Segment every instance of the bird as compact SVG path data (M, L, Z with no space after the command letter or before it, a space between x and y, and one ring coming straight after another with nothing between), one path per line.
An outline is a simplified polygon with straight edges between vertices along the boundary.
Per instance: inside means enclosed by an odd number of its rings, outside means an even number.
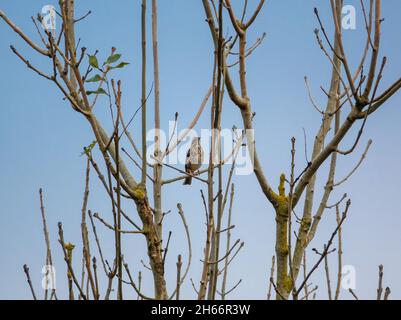
M200 142L201 138L199 137L194 137L191 143L191 145L187 153L186 158L185 168L185 172L193 175L195 171L197 171L201 166L203 161L204 153ZM187 176L184 181L184 185L191 185L192 181L192 177L191 176Z

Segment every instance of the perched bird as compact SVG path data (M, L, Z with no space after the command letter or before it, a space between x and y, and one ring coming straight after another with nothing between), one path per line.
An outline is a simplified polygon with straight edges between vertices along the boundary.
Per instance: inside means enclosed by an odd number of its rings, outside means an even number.
M191 146L187 153L186 158L185 171L190 174L194 174L194 172L198 170L201 167L203 160L204 153L200 142L200 137L195 137L192 141ZM184 185L191 185L192 181L192 177L188 176L187 176L184 182Z

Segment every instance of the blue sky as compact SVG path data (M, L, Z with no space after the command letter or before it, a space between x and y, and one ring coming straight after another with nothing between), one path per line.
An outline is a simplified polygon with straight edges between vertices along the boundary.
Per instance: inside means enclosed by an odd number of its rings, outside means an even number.
M27 69L8 49L12 43L38 67L50 70L49 62L37 56L1 21L0 26L0 61L1 67L0 168L0 299L31 298L21 266L28 262L37 292L41 294L40 283L45 254L40 215L38 189L43 187L60 295L66 292L65 267L57 240L57 221L63 221L66 240L80 244L80 212L84 183L85 159L80 157L81 149L94 139L85 120L71 109L54 86ZM275 187L281 172L288 172L290 160L290 137L295 136L298 141L298 169L303 167L303 127L306 131L309 150L320 122L319 115L310 105L303 77L308 76L317 101L324 105L324 97L318 86L329 87L330 66L317 45L313 31L318 26L312 10L317 5L325 22L330 20L328 2L314 0L296 1L268 0L249 35L249 43L266 31L267 38L248 60L249 93L256 115L255 130L260 156L268 178ZM377 266L382 263L385 268L385 284L391 286L393 298L401 298L400 212L398 206L401 154L399 139L401 135L401 95L398 93L369 120L361 142L354 155L339 158L338 178L345 176L357 162L368 140L373 138L373 144L366 160L352 178L333 194L332 204L346 191L353 201L344 229L344 264L355 266L357 280L356 292L363 298L374 298L377 281ZM212 63L212 47L201 1L170 0L159 2L159 36L162 126L166 129L177 111L180 115L179 125L184 128L196 111L210 84ZM262 299L266 296L268 276L275 238L274 211L264 198L253 175L235 177L236 189L233 223L237 226L232 236L245 242L245 247L230 268L230 285L243 278L243 282L230 297ZM122 80L124 93L123 105L128 114L132 114L140 103L140 1L118 1L94 0L77 3L77 15L84 14L90 9L94 13L79 25L77 31L83 45L93 52L97 49L105 59L113 45L132 64L114 75ZM199 195L200 183L196 181L191 189L176 185L166 187L163 209L174 212L166 218L165 234L174 230L166 268L169 290L174 287L176 257L180 252L186 258L185 236L176 211L176 202L183 203L192 237L194 256L189 277L199 282L205 233L202 203ZM389 57L381 89L398 79L401 71L400 18L401 2L396 0L383 1L382 55ZM57 1L30 1L0 0L0 8L31 37L39 41L30 18L46 4L56 5ZM146 259L143 239L133 235L124 241L125 255L133 272L143 271L146 294L151 292L151 275L141 264L140 259ZM351 65L355 67L363 48L364 23L360 14L359 1L344 1L357 7L357 29L345 32L345 43ZM105 217L111 217L109 204L95 174L92 174L89 208ZM327 211L312 247L321 248L333 231L335 220L334 212ZM230 128L234 125L241 126L240 116L234 106L225 99L223 126ZM321 267L312 280L319 285L318 298L328 297ZM104 250L112 256L112 235L106 229L102 232ZM97 108L100 120L107 121L107 100L101 100ZM186 298L196 297L188 280L182 289ZM207 111L198 123L197 129L207 128L209 119ZM336 259L334 255L330 257L333 282L336 274ZM152 82L151 58L149 54L148 87ZM344 148L352 143L356 133L356 129L344 143ZM318 258L308 250L309 266ZM321 174L318 180L321 187L326 175ZM140 126L137 121L132 129L135 134ZM342 291L342 298L350 298L346 291ZM135 297L127 287L127 297ZM81 263L77 254L77 271ZM237 8L241 1L232 1ZM175 174L166 169L167 176Z

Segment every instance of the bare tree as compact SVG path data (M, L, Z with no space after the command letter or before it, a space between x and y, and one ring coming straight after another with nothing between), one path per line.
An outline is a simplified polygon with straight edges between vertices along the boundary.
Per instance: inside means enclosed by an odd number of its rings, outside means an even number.
M266 1L260 0L247 19L250 2L244 0L240 16L229 0L202 0L207 22L214 46L210 85L198 110L184 132L174 139L172 135L166 146L162 145L161 132L162 123L161 112L158 34L158 0L151 0L151 28L153 71L153 83L150 89L147 80L148 39L147 22L149 1L141 0L141 98L131 118L125 118L128 111L122 104L123 84L113 76L128 64L114 46L103 62L98 51L91 53L77 40L76 25L87 18L90 12L77 19L74 0L59 0L59 12L62 22L61 31L38 27L44 17L32 18L41 42L37 43L29 37L0 9L0 17L35 53L48 59L51 70L49 74L37 68L12 45L11 51L33 72L54 84L72 109L86 120L94 136L93 142L85 148L83 154L86 158L86 169L81 217L82 255L81 282L74 268L75 245L66 241L62 223L58 224L59 241L66 265L70 299L74 299L77 290L79 299L100 299L98 265L102 268L108 284L103 298L109 300L115 280L117 282L117 299L123 299L123 285L130 285L139 299L181 299L181 287L189 272L192 256L191 234L180 199L176 199L178 216L187 238L188 252L186 257L180 253L176 265L177 274L172 293L167 290L165 267L172 231L164 240L165 232L163 222L168 213L163 211L164 186L181 182L190 176L202 183L201 197L206 223L202 268L198 286L191 280L198 299L226 299L243 281L237 278L232 286L228 287L229 267L245 244L239 239L232 241L233 222L234 172L239 151L245 146L252 158L253 170L264 196L274 209L276 226L275 255L272 261L268 294L269 299L274 288L277 299L308 299L316 294L317 287L310 289L308 281L324 260L329 298L338 299L341 279L342 255L341 230L351 204L348 198L341 217L340 210L346 195L333 205L329 205L330 197L334 189L349 179L365 159L372 141L370 139L358 163L344 178L337 180L336 171L339 156L345 156L354 152L359 144L368 118L401 88L401 78L380 93L379 87L387 59L379 56L382 17L380 0L368 0L369 10L365 10L365 2L361 0L366 30L366 43L357 69L351 70L344 45L341 23L342 0L330 0L334 36L330 37L318 9L314 9L318 25L314 35L319 47L331 65L330 88L325 91L327 99L325 108L317 106L306 76L305 81L311 104L322 117L313 144L311 159L300 171L295 161L297 142L295 138L291 139L289 174L280 174L277 191L268 180L257 151L263 141L256 144L253 124L256 120L248 90L247 60L265 39L265 32L252 45L248 45L248 35ZM186 138L206 109L210 99L210 150L207 168L193 174L167 163L166 159ZM124 255L122 236L142 235L145 239L149 264L142 262L152 273L154 293L148 295L142 292L142 275L140 271L136 282ZM325 211L336 208L337 223L322 251L314 250L319 257L307 272L305 251L313 240ZM232 151L223 158L221 138L224 99L227 95L242 117L243 131L233 130L234 138ZM91 174L94 170L110 201L112 223L108 222L108 218L88 209ZM102 250L101 240L97 233L96 222L114 234L114 255L111 266ZM336 291L332 294L328 261L336 236L338 240L338 267ZM52 256L42 194L40 189L41 210L46 249L46 264L52 266ZM96 114L96 107L106 100L109 106L112 131L107 133L107 122L101 123ZM148 121L151 111L153 115L155 147L154 154L149 156L147 143ZM139 111L141 115L140 138L134 139L130 132L130 126ZM321 199L316 199L317 174L325 174L327 178ZM359 123L359 129L350 148L342 149L343 141ZM91 229L98 254L97 259L91 246L86 215L90 218ZM29 267L23 266L33 298L37 298L29 273ZM163 172L168 169L178 172L177 176L165 180ZM380 300L383 293L381 267L377 295ZM238 69L239 91L231 74L233 69ZM303 199L302 216L298 217L295 212L300 204ZM148 98L153 92L154 98L153 110L149 107ZM126 213L126 208L136 210L135 219ZM231 166L227 173L222 167L230 161ZM389 287L384 293L385 300L390 296ZM58 299L53 289L49 299ZM304 268L303 279L299 276L302 263ZM323 171L325 162L329 164L328 172ZM175 131L179 114L175 112ZM123 222L129 225L129 229L123 229ZM226 30L230 30L232 36L226 36ZM49 298L47 289L44 298Z
M335 171L338 155L348 155L356 149L362 135L367 119L401 88L401 78L381 93L378 89L386 62L386 57L379 58L382 16L380 0L371 0L368 15L366 13L363 1L361 1L366 23L366 44L358 68L352 73L343 43L341 20L342 0L330 0L334 30L333 40L328 36L318 10L314 9L320 28L314 31L318 44L332 66L331 85L327 95L327 104L323 110L317 109L322 115L322 121L315 138L311 160L296 178L291 173L291 182L282 173L277 194L267 179L261 162L258 156L253 130L253 113L247 87L246 58L252 53L255 45L247 48L247 34L263 7L265 0L260 1L248 20L245 19L248 1L244 2L241 18L237 17L230 0L219 0L219 8L223 6L227 12L234 35L227 39L222 39L223 16L212 14L216 11L214 1L202 0L216 52L220 52L223 60L221 70L228 95L241 114L248 141L248 148L253 158L254 172L264 195L275 209L276 233L277 285L278 299L287 298L292 291L293 297L297 300L300 289L295 287L305 249L312 240L324 212L333 189L349 178L351 174L339 182L335 182ZM315 197L316 177L322 166L330 157L331 162L326 185L316 213L312 214ZM295 248L291 251L291 217L303 195L305 197L302 215L297 233ZM342 150L340 146L345 137L349 135L350 129L360 123L360 127L354 143L349 149ZM233 65L238 65L238 74L240 85L239 92L235 87L230 70ZM230 65L227 59L235 46L238 46L238 60ZM345 105L349 106L346 116L341 119L341 115ZM370 51L372 59L364 69L365 61ZM334 120L334 133L330 136L330 129ZM285 185L288 181L290 191L286 193ZM366 76L362 70L368 70ZM366 156L366 151L362 158Z
M163 186L182 181L189 176L207 183L209 187L208 193L210 213L208 220L208 239L212 246L205 258L206 280L200 291L204 293L208 284L213 285L208 297L215 297L217 278L224 272L218 268L219 263L228 258L233 249L229 249L223 258L219 258L219 240L224 231L222 227L223 207L226 203L233 173L232 168L225 192L219 194L218 228L214 225L213 210L214 201L213 186L213 172L217 167L219 171L219 190L222 190L222 165L237 154L242 144L240 137L229 157L218 163L212 161L208 169L192 175L163 161L184 140L197 123L213 92L212 116L218 118L219 100L214 77L212 86L208 89L199 109L187 129L174 142L171 138L164 150L161 143L160 90L158 59L157 0L151 2L154 84L148 93L147 88L147 0L142 1L141 26L142 69L141 74L141 104L130 119L126 121L122 104L123 86L122 82L111 77L112 73L124 67L129 63L121 60L122 55L113 47L107 59L101 64L98 51L92 54L76 40L75 25L88 17L91 11L80 18L75 18L75 4L73 0L59 0L59 6L62 23L61 31L57 34L53 29L38 27L43 21L42 15L32 20L40 37L43 46L36 43L9 19L4 12L0 10L0 16L36 53L48 58L53 73L47 74L37 68L12 45L11 50L28 68L47 80L53 82L62 93L72 109L85 118L93 132L95 140L82 152L87 158L87 166L85 179L85 188L81 213L81 224L83 259L81 284L78 280L72 261L75 245L65 242L62 224L59 224L59 239L67 266L70 299L74 299L74 285L78 290L80 299L100 299L96 259L91 252L86 217L88 213L103 269L109 281L104 299L109 299L113 284L113 279L117 278L117 299L123 299L123 283L130 284L142 299L153 299L143 294L140 285L136 285L130 273L128 263L123 259L122 236L128 234L136 234L145 236L148 256L154 284L154 299L171 299L175 296L179 298L180 287L188 273L192 255L190 235L182 206L178 203L178 212L185 229L189 250L184 273L180 271L184 260L181 255L177 267L177 286L173 293L169 295L166 288L165 271L165 262L171 235L170 231L165 248L163 241L163 220L166 215L162 209ZM109 223L97 213L93 214L87 208L89 192L90 167L94 169L111 202L113 223ZM114 234L115 246L115 257L112 267L104 257L93 217ZM154 91L154 105L155 151L152 157L154 164L149 162L147 148L147 132L148 96ZM104 129L105 125L98 120L95 111L103 95L108 97L113 130L110 134ZM141 110L141 150L137 145L130 133L129 128L135 116ZM42 191L40 191L43 223L47 250L46 264L52 264L49 240L43 206ZM135 207L142 227L124 212L123 204L127 202ZM121 151L141 171L140 179L136 180L130 167L121 156ZM163 166L179 172L179 176L169 179L163 179ZM100 155L104 162L104 169L96 161L97 154L96 147L100 151ZM133 230L122 230L123 219L131 226ZM197 176L207 171L210 177L207 181ZM153 196L153 206L149 200L149 185ZM131 150L122 146L124 136ZM212 123L213 128L220 128L218 119ZM224 270L226 278L228 264L233 258L226 262ZM130 280L124 281L124 269ZM148 174L148 168L153 169L153 177ZM174 118L177 123L178 112ZM218 138L214 135L213 142Z

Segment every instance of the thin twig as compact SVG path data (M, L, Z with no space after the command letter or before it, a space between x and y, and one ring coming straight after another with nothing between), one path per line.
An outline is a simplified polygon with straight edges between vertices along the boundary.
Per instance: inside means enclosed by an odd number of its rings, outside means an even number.
M87 300L87 296L86 296L78 282L73 269L72 266L71 260L68 255L66 249L66 245L64 241L64 237L63 233L62 224L61 222L58 223L59 233L59 242L62 248L64 256L64 259L67 265L69 274L71 277L74 283L78 289L80 293L83 300Z
M169 299L170 300L174 298L174 295L178 294L178 293L177 289L182 285L189 271L192 259L192 250L191 239L189 229L184 213L182 206L179 202L177 205L178 211L184 227L187 239L188 249L188 262L184 273L182 277L179 282L179 284Z
M45 239L46 247L46 265L50 266L50 272L52 279L52 289L51 298L53 295L57 301L56 290L54 286L55 282L54 273L52 269L53 268L52 255L50 244L49 232L48 231L44 205L43 196L43 192L42 188L39 189L40 201L40 206L42 219L43 227L43 231ZM47 300L47 295L48 289L47 290L47 285L46 283L45 296L45 300ZM46 274L47 278L48 274Z
M388 300L389 294L390 296L391 291L389 287L386 287L384 295L384 299L382 300Z
M28 265L24 264L23 269L24 269L24 273L26 274L27 281L29 285L32 295L34 300L37 300L36 296L32 283L29 272L29 268Z
M337 300L339 299L340 291L342 276L342 253L343 255L342 246L342 230L341 225L338 231L338 247L337 251L338 255L338 265L337 280L337 284L336 288L335 297L334 299ZM336 219L337 225L339 225L341 220L340 217L339 205L337 205L336 208Z
M381 298L383 290L383 265L379 265L379 279L377 293L377 300L381 300Z
M272 261L270 273L270 278L268 279L274 279L275 262L275 257L273 254L272 259ZM269 283L267 296L267 300L271 300L272 287L272 283L270 280Z
M359 300L359 299L355 293L350 287L348 290L352 295L355 299L355 300Z
M328 259L328 255L326 254L324 258L325 266L325 270L327 285L328 294L329 300L332 300L332 294L330 278L329 266ZM326 245L324 249L326 250Z
M140 292L140 291L133 280L131 274L129 270L128 264L124 263L124 266L127 274L129 278L130 282L129 282L139 296L145 300L154 300L156 299L146 296Z
M176 287L176 300L180 300L180 296L181 278L181 274L182 260L182 256L180 255L178 255L178 259L176 264L177 266L177 270Z
M342 224L345 220L347 216L348 210L351 204L351 200L348 200L346 206L345 210L340 221L335 230L332 234L329 240L326 245L324 250L319 259L316 263L312 268L307 276L304 280L300 287L298 289L296 293L296 295L298 295L302 289L304 285L306 285L307 281L315 270L316 270L324 258L328 253L333 240Z
M105 226L109 229L113 231L116 231L122 234L142 234L146 233L142 230L119 230L117 229L100 217L98 213L94 213L93 216L93 217L97 219Z

